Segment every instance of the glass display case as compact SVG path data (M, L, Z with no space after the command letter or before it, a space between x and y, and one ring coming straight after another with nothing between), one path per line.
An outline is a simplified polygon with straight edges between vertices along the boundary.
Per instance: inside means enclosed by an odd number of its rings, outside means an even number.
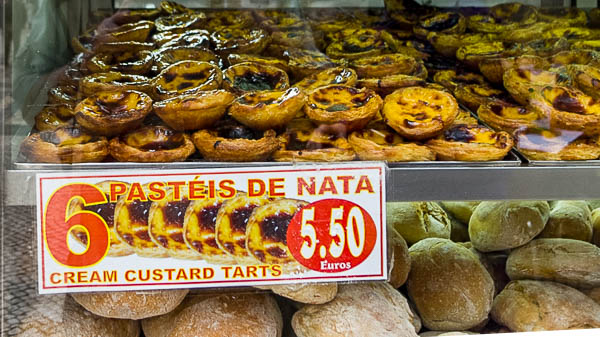
M4 3L2 179L2 336L435 336L569 330L568 334L590 336L600 333L600 26L598 0L465 1L359 0L344 1L194 0L167 1L149 0L25 0Z

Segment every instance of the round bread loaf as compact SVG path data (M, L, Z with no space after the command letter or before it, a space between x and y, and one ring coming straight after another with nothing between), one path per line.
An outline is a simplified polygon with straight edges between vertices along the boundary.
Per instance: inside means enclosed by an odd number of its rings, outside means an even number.
M587 200L587 202L591 210L596 210L594 209L600 208L600 199L596 199L598 200Z
M297 283L295 284L260 286L255 287L259 289L270 290L279 295L301 303L312 304L322 304L331 301L336 295L338 291L338 287L337 283L326 283L322 284L308 283Z
M583 291L583 292L591 298L597 303L600 304L600 288L595 288L591 289L587 289Z
M510 279L506 273L506 262L508 257L509 256L501 252L482 253L475 249L470 242L459 243L459 244L469 249L474 254L477 256L492 278L494 282L494 291L495 295L499 293L510 281Z
M404 296L387 283L365 283L359 284L340 285L339 293L334 300L322 305L306 305L294 314L292 321L292 326L297 337L382 337L393 336L416 337L421 324L410 308L408 302Z
M147 319L141 322L144 333L147 337L194 337L200 335L204 337L280 337L282 333L283 323L280 310L272 296L265 294L242 294L236 295L190 296L173 312L163 316Z
M600 248L587 242L569 239L537 239L511 252L507 260L506 271L511 280L532 279L553 281L579 288L585 288L600 287Z
M586 201L558 201L551 204L551 209L548 221L544 229L538 237L545 238L562 238L580 240L590 242L592 239L592 220L591 211Z
M92 336L113 337L136 337L140 335L139 321L127 320L108 318L95 315L86 310L75 302L70 296L62 295L52 295L50 296L41 296L37 297L33 308L22 318L21 323L17 329L16 336L21 337L88 337Z
M491 316L497 322L516 332L528 331L561 330L571 329L600 328L600 305L579 291L566 285L547 281L521 280L509 283L501 293L495 298Z
M469 223L471 217L474 210L481 203L478 201L448 201L444 202L440 202L442 206L447 213L463 223Z
M549 216L549 204L545 201L494 201L492 202L481 202L474 211L469 223L469 232L471 241L476 249L485 252L504 250L521 246L530 241L542 232Z
M126 319L139 319L166 314L176 308L182 301L188 292L188 289L177 289L175 290L145 291L140 291L89 293L75 293L71 295L78 303L88 310L98 315L106 317Z
M412 246L409 250L412 265L407 284L408 294L415 305L425 327L432 330L467 330L477 326L486 320L491 309L494 293L494 281L477 256L467 248L459 244L446 239L431 238L423 240Z
M446 213L437 203L431 202L392 202L387 204L387 225L393 227L406 241L410 245L426 238L435 237L450 239L451 227L450 220Z
M595 245L600 247L600 208L593 210L592 213L592 218L593 234L592 241Z
M409 275L411 263L407 243L397 231L393 227L388 227L388 236L390 241L390 245L392 249L391 258L391 265L389 275L389 283L395 288L401 287L406 281Z

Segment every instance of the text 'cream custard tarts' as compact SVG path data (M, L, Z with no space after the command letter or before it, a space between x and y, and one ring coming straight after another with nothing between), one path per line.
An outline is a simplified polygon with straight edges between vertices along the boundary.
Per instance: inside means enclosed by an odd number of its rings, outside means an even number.
M117 72L111 72L99 73L89 75L82 78L79 86L80 90L79 94L85 97L90 96L100 91L109 91L134 90L148 93L151 87L149 78L144 76L138 75L124 74Z
M93 212L102 218L105 222L109 230L110 240L110 247L108 252L108 256L124 256L133 254L133 249L118 237L114 229L115 221L115 208L118 200L110 201L111 183L115 183L115 181L102 181L94 185L100 189L106 198L106 202L92 205L90 206L85 206L81 198L74 198L69 205L69 214L74 214L78 212L85 211ZM87 247L89 242L87 231L82 228L75 227L71 232L71 236L84 247ZM129 184L122 182L116 182L129 188Z
M279 129L292 120L303 107L305 102L305 95L296 86L285 91L268 91L247 93L235 100L229 109L229 115L241 123L253 129L260 130Z
M515 100L521 104L527 105L530 99L545 86L552 85L564 85L568 86L571 84L571 80L567 74L563 71L558 69L550 71L532 68L511 68L504 73L503 78L503 82L506 89Z
M175 130L196 130L210 127L224 115L228 107L236 97L232 93L220 89L219 90L201 91L196 93L178 96L163 101L155 102L153 106L155 113L168 125Z
M265 30L259 29L224 28L211 33L211 41L215 52L222 55L224 57L230 53L247 54L259 54L268 46L271 41L270 35Z
M138 52L126 52L118 54L110 53L100 53L95 55L85 63L86 68L93 73L99 73L113 71L128 74L135 74L142 75L147 73L151 68L153 64L153 54L149 51L140 51Z
M584 136L578 131L563 130L535 127L518 129L514 134L517 145L517 149L531 160L593 160L600 158L600 138L597 136L588 137Z
M247 238L246 233L248 222L254 209L266 204L271 200L267 196L258 197L249 197L246 193L238 191L235 197L224 202L217 214L216 223L216 240L219 247L227 254L233 258L240 264L254 264L256 261L248 252L246 245Z
M178 191L177 196L171 188L167 193L165 198L153 202L149 210L148 231L153 242L167 252L169 256L181 259L199 259L198 255L186 245L184 238L184 221L187 208L190 203L187 191Z
M331 85L339 85L354 86L357 81L357 74L352 68L336 67L334 68L330 68L313 74L306 77L294 85L294 86L299 88L308 93L320 87Z
M350 161L355 159L356 154L345 137L347 130L342 126L338 128L339 130L338 134L333 134L324 129L330 127L323 127L315 128L310 120L294 120L288 125L288 129L284 134L279 137L281 144L281 148L273 154L273 160L283 162L306 161L333 162L336 161ZM336 128L335 125L330 128Z
M94 136L88 133L79 126L66 126L52 130L31 134L23 142L20 148L21 154L25 156L29 161L47 163L70 163L93 162L101 162L108 154L108 142L105 137Z
M156 64L159 70L161 71L171 65L183 61L199 61L211 63L217 66L220 66L222 62L221 58L206 48L185 46L177 46L173 47L166 47L156 51Z
M359 159L363 160L396 162L415 161L428 161L435 160L435 153L424 145L404 141L401 136L396 133L386 125L380 122L368 124L363 130L356 131L350 134L348 138L349 143L355 151Z
M485 123L496 130L500 130L512 133L516 130L523 127L534 127L549 123L548 118L537 111L520 106L512 104L500 100L496 100L480 106L477 112L478 117Z
M578 90L559 86L547 86L542 89L530 102L532 108L550 117L550 124L553 128L569 130L580 131L589 136L600 134L600 103L591 97Z
M133 129L141 125L144 119L152 110L152 101L150 97L142 92L132 91L108 91L100 92L87 98L79 103L75 109L75 119L84 128L95 134L107 136L114 136Z
M114 223L114 231L121 241L126 243L138 256L158 258L168 257L168 252L155 244L151 239L148 226L149 214L153 202L149 200L143 200L137 199L127 200L127 196L119 198L115 207ZM148 185L144 185L140 187L145 196L150 192Z
M290 222L296 213L309 204L304 201L288 199L278 199L254 209L248 221L246 228L246 245L249 255L255 259L257 263L266 264L277 264L281 265L284 271L299 271L301 268L300 264L294 259L288 247L287 240L287 230Z
M366 125L369 121L375 117L382 107L383 101L375 92L369 89L357 89L353 87L341 85L330 85L313 90L308 96L304 111L309 118L316 123L321 124L343 124L348 132L360 129Z
M222 81L222 73L218 66L207 62L195 61L181 61L170 66L164 69L158 76L153 79L153 93L156 99L164 100L176 96L187 94L196 93L200 91L212 90L220 88Z
M496 132L484 126L460 124L461 125L455 125L444 131L442 135L427 141L426 145L437 154L437 158L441 160L468 161L483 161L502 160L508 153L514 144L512 136L506 132L502 131Z
M417 87L409 87L400 89L389 95L385 99L382 112L385 123L391 127L404 137L413 140L421 140L433 137L439 134L452 124L458 113L458 105L453 96L445 92L433 89Z
M123 162L170 162L183 161L196 151L190 138L187 134L173 130L164 126L146 126L114 138L110 141L109 146L111 156L117 160Z
M246 62L237 64L227 68L224 72L224 78L223 87L228 90L240 95L249 92L260 91L283 90L289 88L289 79L286 72L278 68L255 63Z
M205 159L212 161L235 162L242 162L265 161L278 149L280 145L279 141L276 137L275 131L269 130L262 132L255 131L230 119L218 121L213 128L201 130L193 134L193 141L196 147Z
M210 263L221 264L235 264L235 259L223 251L218 245L216 241L216 225L217 215L222 205L228 199L220 198L217 193L212 197L206 192L206 198L191 201L186 211L184 222L184 239L187 245L198 254L201 259Z

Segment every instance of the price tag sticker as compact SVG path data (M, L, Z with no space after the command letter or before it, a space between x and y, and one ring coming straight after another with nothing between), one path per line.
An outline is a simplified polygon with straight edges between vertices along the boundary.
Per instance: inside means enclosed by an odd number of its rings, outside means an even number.
M303 282L336 282L387 279L387 268L385 220L385 189L386 167L383 163L362 163L317 164L217 169L155 170L50 173L37 175L37 196L38 218L37 226L39 293L137 290L285 284Z

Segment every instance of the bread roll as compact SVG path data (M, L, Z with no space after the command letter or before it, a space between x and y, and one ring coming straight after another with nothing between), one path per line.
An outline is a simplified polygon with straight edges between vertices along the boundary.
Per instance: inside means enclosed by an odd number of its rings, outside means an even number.
M389 282L394 288L399 288L406 282L410 269L411 263L406 242L398 232L394 228L390 227L388 229L388 234L392 251L391 258L391 262Z
M306 305L294 314L292 321L292 326L297 337L380 337L393 336L416 337L420 326L420 322L410 309L408 302L404 296L387 283L363 283L357 284L340 285L339 293L333 301L322 305Z
M480 324L486 320L491 309L494 292L494 281L476 255L461 245L446 239L431 238L423 240L412 246L409 250L412 265L407 284L408 294L415 305L425 327L432 330L468 330Z
M451 227L450 220L445 212L437 203L431 202L392 202L387 204L387 221L388 227L393 227L406 241L410 245L426 238L435 237L450 239Z
M459 243L463 246L470 249L471 252L475 254L486 269L492 278L494 282L494 291L495 295L499 293L510 281L510 279L506 273L506 262L508 257L509 256L501 252L484 253L480 252L474 248L470 242L463 243Z
M126 319L140 319L165 314L176 308L182 301L188 292L188 289L179 289L175 290L145 291L110 292L94 293L75 293L71 296L85 308L95 314L106 317Z
M600 200L587 200L587 202L591 210L596 210L594 209L600 208Z
M451 223L451 235L450 239L455 242L466 242L470 241L469 233L468 230L468 226L464 223L451 216L449 216Z
M298 283L294 284L279 285L263 286L255 286L259 289L270 290L279 295L301 303L312 304L322 304L331 301L336 295L338 291L338 287L337 283L325 283L321 284L309 283Z
M600 248L587 242L569 239L537 239L511 252L508 258L506 269L507 273L512 280L527 279L533 279L553 281L563 283L574 287L585 288L600 287Z
M592 241L595 245L600 247L600 207L599 209L595 209L592 213L592 218L593 234Z
M76 303L70 296L62 295L48 295L44 296L38 296L34 305L21 320L21 324L17 328L16 336L21 337L88 337L92 336L113 337L136 337L140 335L140 329L138 321L107 318L94 315Z
M204 337L280 337L282 333L283 322L280 310L272 296L265 294L240 294L234 295L192 296L173 312L164 316L147 319L142 322L142 326L147 337L194 337L200 335Z
M544 229L540 234L540 238L563 238L579 240L590 242L592 239L592 221L591 212L586 201L559 201L552 204L552 208L550 212L549 219Z
M600 304L600 288L592 288L594 289L589 289L583 290L584 293L591 298L597 303Z
M475 208L479 205L480 201L473 201L469 202L461 201L455 202L457 201L448 201L444 202L440 202L445 211L450 215L463 223L469 223L472 214Z
M513 281L496 297L491 314L493 319L513 331L534 331L595 328L600 328L600 305L576 289L557 283L546 281L521 280Z
M469 232L471 241L476 249L485 252L504 250L521 246L530 241L542 232L549 216L549 204L545 201L491 201L489 202L481 202L474 211L469 224Z

